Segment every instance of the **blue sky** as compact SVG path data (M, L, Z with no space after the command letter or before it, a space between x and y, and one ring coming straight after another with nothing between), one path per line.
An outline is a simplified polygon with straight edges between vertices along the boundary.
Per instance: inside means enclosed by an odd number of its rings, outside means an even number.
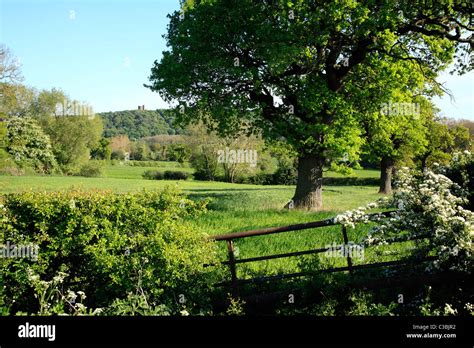
M167 14L179 9L179 0L0 0L0 42L7 45L20 60L26 84L40 89L61 88L71 97L80 101L90 103L96 112L134 109L143 104L148 109L163 108L168 106L158 95L145 88L153 61L161 57L161 52L166 49L162 36L166 31L168 21ZM439 78L439 82L446 82L446 87L451 90L455 98L453 103L448 96L434 100L445 116L474 119L474 72L461 77L444 74Z
M7 45L20 60L25 84L41 89L46 88L59 87L71 97L80 101L89 102L97 112L115 110L134 109L143 104L148 109L167 106L156 93L151 92L142 85L147 82L154 60L159 59L165 47L165 40L161 37L166 31L168 20L166 16L179 8L179 0L78 0L0 0L1 6L1 42Z

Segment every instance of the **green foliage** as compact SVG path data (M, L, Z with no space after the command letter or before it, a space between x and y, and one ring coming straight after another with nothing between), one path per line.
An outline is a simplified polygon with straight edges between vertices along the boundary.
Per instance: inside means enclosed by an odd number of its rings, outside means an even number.
M147 171L143 172L142 177L146 179L157 180L163 180L164 178L164 174L162 171L150 170L145 170Z
M406 81L420 85L419 77L423 75L424 82L431 83L434 76L448 65L454 54L470 54L467 43L452 37L447 40L446 21L455 26L468 20L468 8L455 7L450 3L437 4L423 3L415 9L400 3L396 7L391 3L331 2L319 3L316 10L311 2L298 1L256 2L247 0L238 2L216 1L201 1L186 9L184 17L177 11L171 15L166 39L170 48L152 68L150 89L160 93L165 100L178 102L178 108L186 112L177 112L178 120L186 123L202 120L211 128L225 134L248 131L248 126L268 138L284 137L301 154L318 153L331 160L349 152L350 157L356 158L362 141L356 113L379 110L381 102L387 102L392 91L406 87ZM430 32L418 26L421 18L433 16L431 25L442 30ZM461 70L470 67L462 64Z
M101 138L97 146L91 150L91 157L92 159L105 160L109 161L111 159L112 151L111 147L110 146L110 140L106 138Z
M448 164L450 157L450 149L453 145L453 138L449 130L448 126L440 123L435 120L427 120L426 129L427 144L424 147L420 152L419 157L422 171L427 167L431 167L434 163L443 164Z
M37 92L36 90L18 83L8 83L0 82L0 90L2 97L0 104L0 115L10 117L23 117L32 116L33 111L33 107Z
M392 316L394 315L393 311L397 308L397 304L394 302L389 303L391 304L386 305L379 303L374 303L373 299L371 294L364 292L360 291L351 293L350 300L354 305L348 310L347 315L360 316Z
M179 171L172 171L168 170L164 172L164 179L167 180L186 180L189 178L189 174L185 172Z
M0 149L0 175L10 175L14 176L23 175L25 174L25 170L19 167L12 157L5 149L1 148Z
M8 132L8 145L7 150L20 167L30 167L40 173L52 173L57 167L57 163L53 154L52 148L49 137L43 131L39 125L34 119L14 117L9 120L7 128Z
M157 305L149 302L149 300L144 292L130 293L132 292L128 293L126 298L119 298L115 299L113 303L107 308L104 314L106 315L119 316L166 316L171 315L171 310L165 305L161 304Z
M284 166L279 166L275 173L272 176L271 184L284 185L296 185L297 177L297 172L295 166L290 166L282 167Z
M465 151L466 152L453 154L451 162L448 166L437 168L437 171L445 175L460 187L459 195L466 198L465 208L471 211L474 211L474 181L473 177L474 169L474 157L471 152Z
M119 150L114 150L111 154L111 159L114 160L124 160L125 156L125 151L121 149L117 149Z
M245 303L246 302L240 299L236 299L231 296L228 297L229 303L229 305L226 311L226 314L232 316L240 316L245 315L245 311L244 309Z
M213 154L208 152L207 148L202 147L199 149L197 149L190 159L190 163L194 170L194 178L198 180L213 181L217 179L218 172L218 168L217 157Z
M89 161L89 162L81 166L79 170L75 175L79 176L88 177L99 177L103 176L104 172L104 165L98 161Z
M143 178L147 179L158 180L187 180L189 177L189 173L181 171L174 171L168 170L163 173L164 172L153 170L147 170L142 174Z
M116 299L127 299L127 294L135 292L139 288L145 292L150 303L164 304L174 314L184 309L178 299L181 294L186 298L186 307L189 311L206 310L209 300L208 292L217 280L219 268L203 267L204 264L215 263L215 245L186 221L200 215L205 209L206 201L194 202L184 198L176 189L168 188L159 192L143 192L135 194L116 194L100 192L86 192L75 191L52 193L36 193L32 192L6 195L0 211L0 240L16 244L31 244L39 246L38 260L7 258L0 259L0 282L4 287L4 300L13 313L22 312L37 313L39 309L37 299L33 296L31 283L28 279L28 269L49 283L57 272L66 272L70 276L62 283L65 289L73 288L88 295L83 305L93 308L104 308L113 304Z
M180 163L185 163L183 162L189 161L191 155L191 151L189 147L185 144L171 144L169 147L168 160L172 161L176 161Z
M145 161L150 159L150 150L147 144L143 142L134 142L131 144L130 159L137 161Z
M121 111L100 113L98 115L104 120L104 137L112 137L125 134L131 139L137 139L162 134L178 134L182 133L182 130L174 125L174 118L172 114L169 110L129 110L125 111Z
M129 161L123 162L122 161L123 165L135 167L178 167L183 166L183 168L187 166L180 163L169 161L137 161L131 160Z
M81 291L75 292L69 289L64 289L62 285L68 274L60 272L49 281L47 281L40 279L39 275L35 274L31 269L27 269L28 279L34 291L34 296L38 301L38 311L36 314L44 316L49 315L95 315L100 313L102 309L88 310L83 302L87 295ZM32 313L28 313L16 312L17 315L25 314L27 315Z
M65 173L74 173L78 168L89 160L91 150L97 147L101 138L102 128L102 123L101 119L97 117L91 118L87 116L60 116L56 117L50 116L46 116L40 118L44 130L50 137L54 153L57 161Z

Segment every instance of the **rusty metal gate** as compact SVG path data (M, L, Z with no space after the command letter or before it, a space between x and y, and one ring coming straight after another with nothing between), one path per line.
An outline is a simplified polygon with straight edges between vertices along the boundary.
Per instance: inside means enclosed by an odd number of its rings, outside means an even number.
M274 259L321 253L328 251L330 248L326 247L301 251L261 256L242 259L237 259L235 255L234 244L233 240L272 234L276 234L337 225L340 225L334 218L299 224L261 229L211 236L210 239L214 241L225 241L227 245L227 251L228 259L222 263L229 266L231 280L216 284L220 286L230 286L233 298L239 297L239 285L257 282L299 277L308 276L310 272L301 272L253 278L249 279L239 279L237 273L237 265L242 263L255 262ZM356 270L394 266L406 264L406 261L399 260L356 265L353 265L352 259L349 254L346 258L347 266L334 268L329 268L318 271L322 273L343 272L347 272L351 273ZM341 224L341 229L344 244L340 246L348 246L347 228ZM403 239L403 242L410 240L421 239L427 238L427 235L414 237ZM379 214L388 217L396 211L387 211ZM434 259L434 257L426 257L418 261L429 261ZM400 240L393 240L392 243L401 242Z

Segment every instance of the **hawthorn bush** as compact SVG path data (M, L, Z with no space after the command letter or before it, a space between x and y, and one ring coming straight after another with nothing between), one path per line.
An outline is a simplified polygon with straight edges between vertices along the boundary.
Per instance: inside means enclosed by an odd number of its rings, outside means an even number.
M381 200L337 216L336 221L346 226L354 228L357 223L366 223L371 220L378 223L370 231L364 241L365 245L383 245L389 241L402 240L418 237L425 237L416 241L416 246L412 253L413 257L422 257L432 255L438 258L429 264L427 271L456 271L470 273L474 270L472 240L474 236L474 213L463 207L469 202L467 196L467 188L457 184L446 176L429 170L418 173L403 167L397 174L397 189L391 199ZM395 212L391 213L389 219L383 219L380 214L368 215L369 210L377 207L384 208L397 208Z

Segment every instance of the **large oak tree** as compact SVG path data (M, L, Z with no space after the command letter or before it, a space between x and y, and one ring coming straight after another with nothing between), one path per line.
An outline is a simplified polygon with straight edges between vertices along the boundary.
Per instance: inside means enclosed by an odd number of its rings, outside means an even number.
M255 1L249 0L197 0L186 2L182 9L171 15L166 37L169 48L153 66L148 87L157 92L168 102L178 102L179 120L186 122L203 121L226 135L249 130L271 139L285 139L298 152L298 181L293 199L295 207L316 210L322 208L322 185L323 167L346 153L356 158L363 141L359 117L380 108L381 103L387 102L396 86L389 62L409 62L412 70L419 69L427 83L435 84L436 73L446 68L455 55L458 59L457 70L463 73L472 67L471 51L473 40L469 17L473 11L465 2L441 1L342 0L338 1L316 0Z

